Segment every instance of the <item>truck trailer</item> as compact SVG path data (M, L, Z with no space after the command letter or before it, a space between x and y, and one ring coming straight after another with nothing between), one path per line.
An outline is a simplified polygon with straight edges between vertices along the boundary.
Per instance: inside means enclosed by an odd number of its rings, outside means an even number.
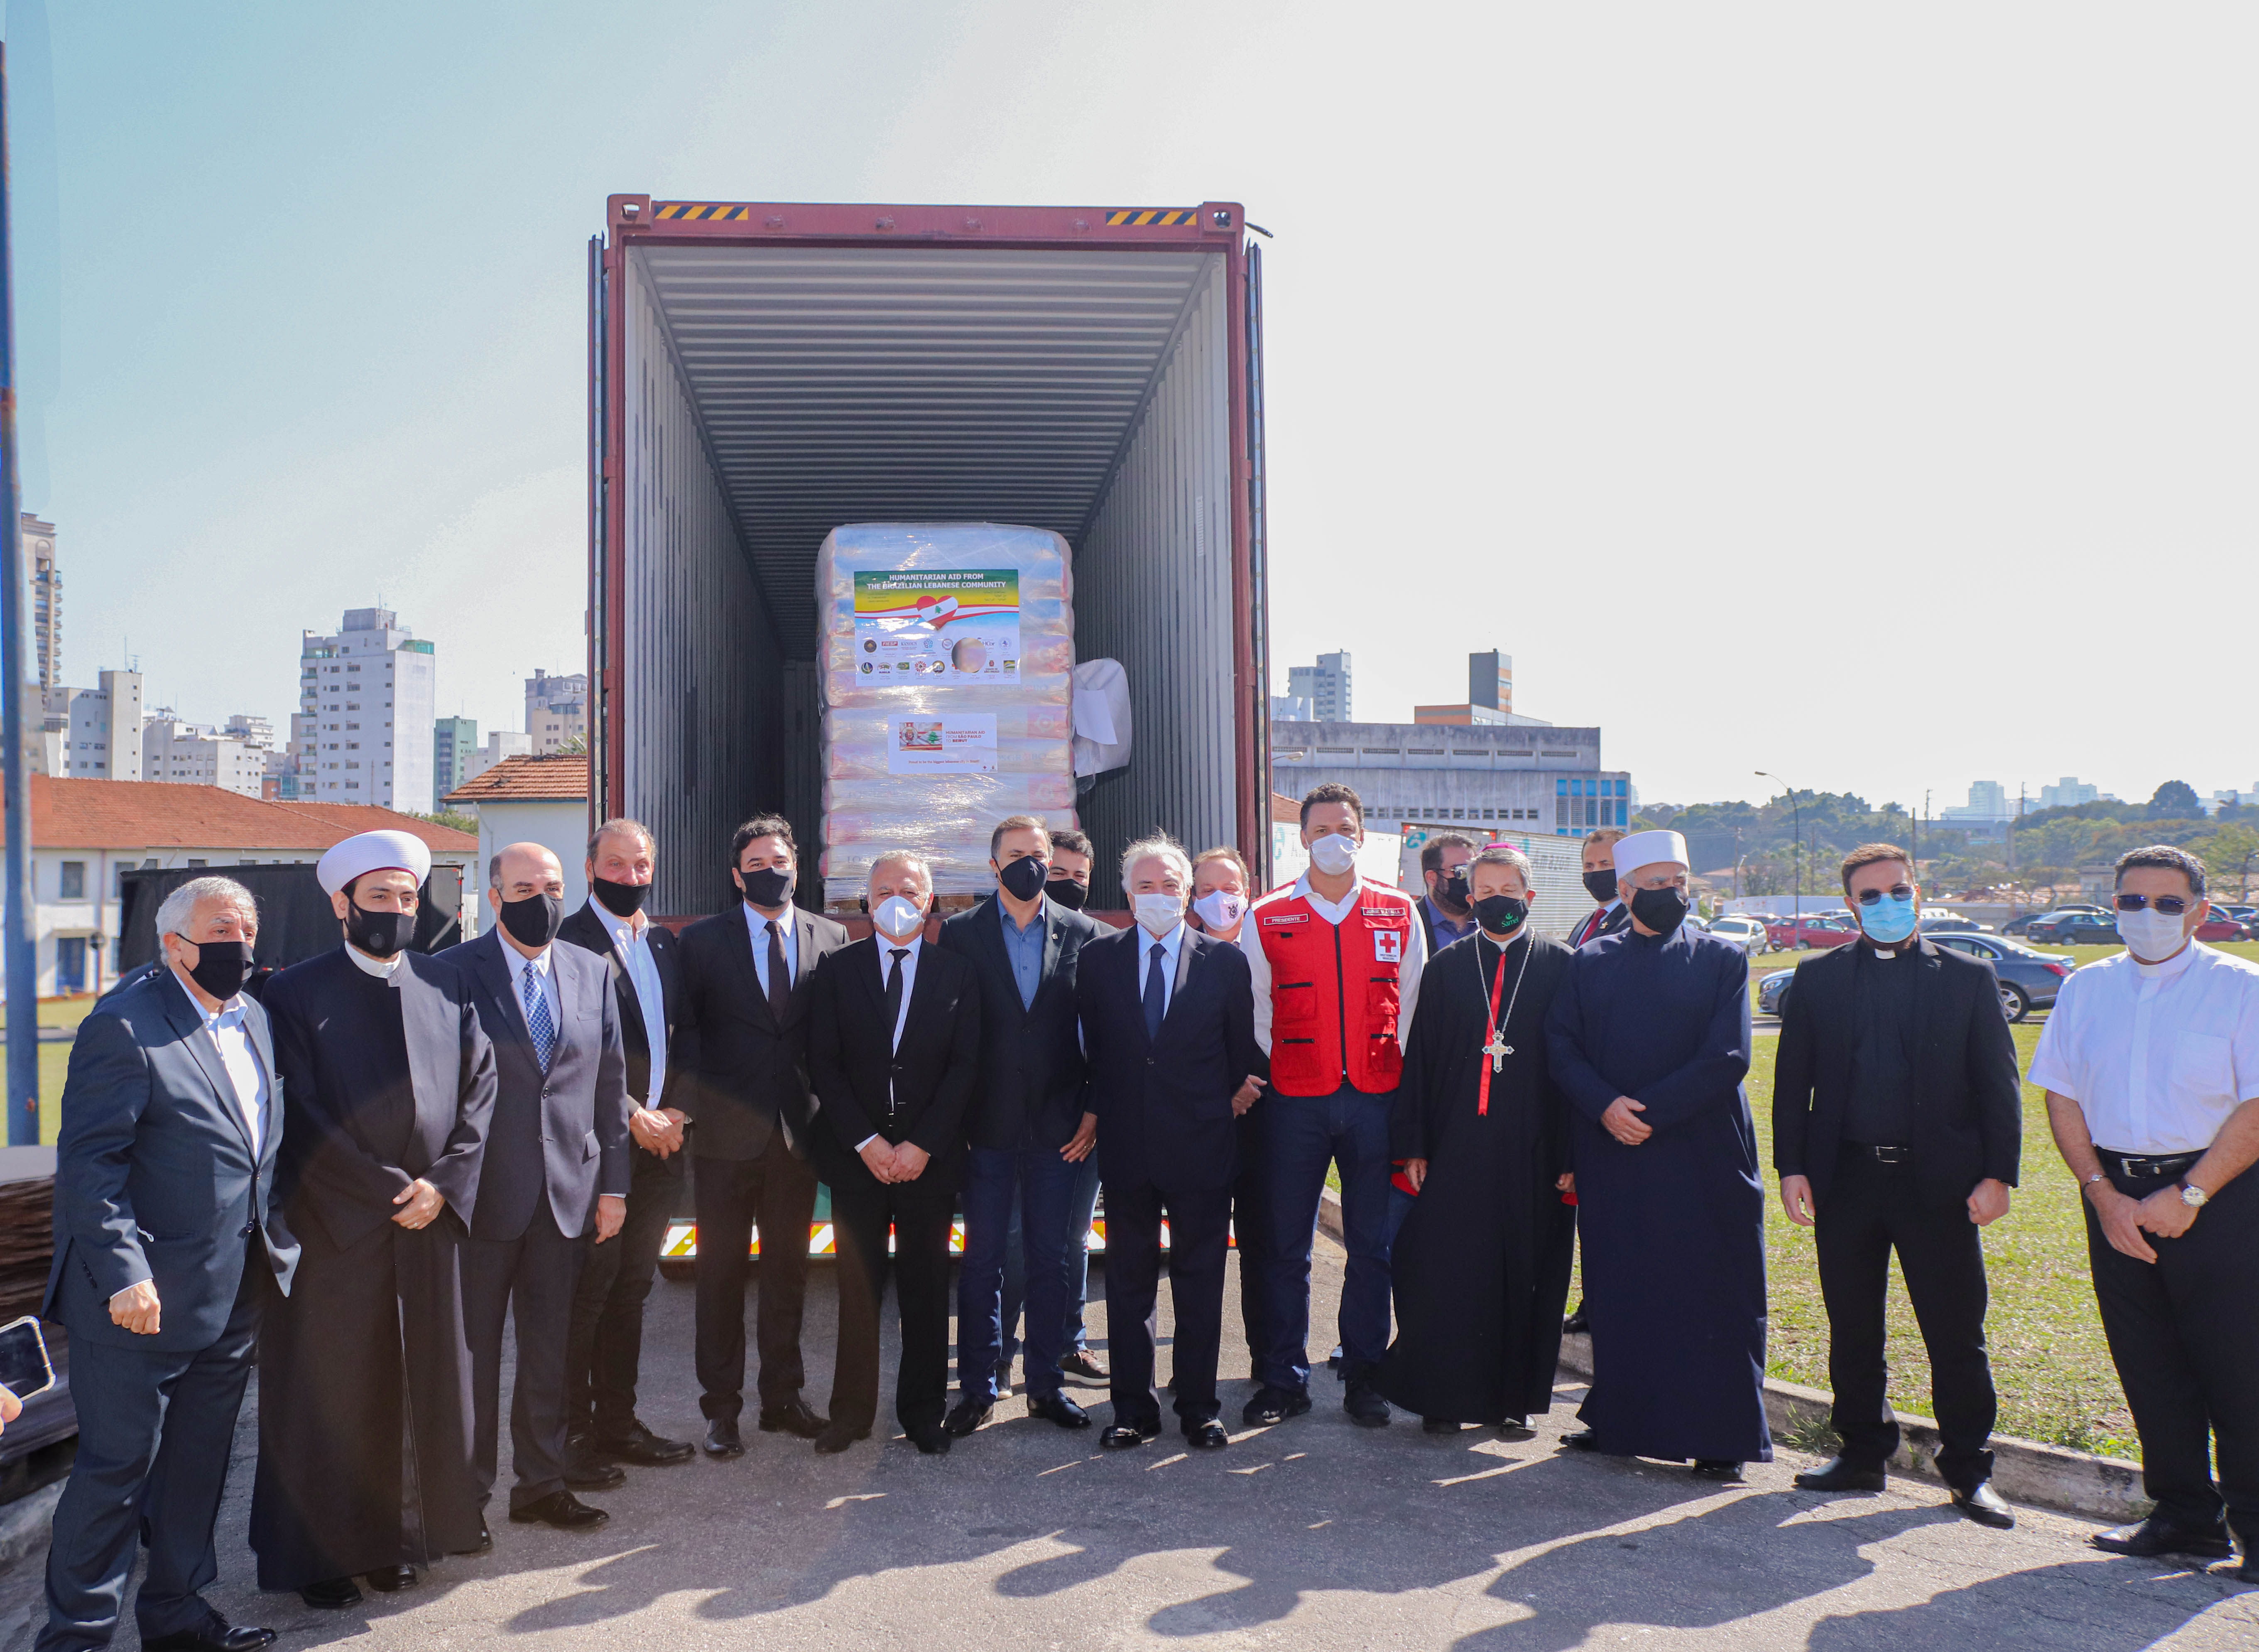
M821 905L817 548L845 523L990 522L1051 530L1073 552L1075 659L1118 660L1127 673L1134 731L1128 765L1087 781L1076 811L1098 848L1092 907L1123 906L1113 856L1130 839L1158 828L1195 849L1236 844L1267 887L1270 851L1260 254L1239 205L1053 207L896 206L667 199L616 194L589 250L589 647L592 820L628 814L648 823L660 844L654 911L694 917L732 901L725 848L735 825L759 811L784 815L802 847L799 901Z

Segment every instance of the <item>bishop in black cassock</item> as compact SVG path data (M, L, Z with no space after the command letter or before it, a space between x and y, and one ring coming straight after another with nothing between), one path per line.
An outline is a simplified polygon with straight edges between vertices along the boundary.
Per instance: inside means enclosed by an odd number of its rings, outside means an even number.
M1595 1375L1579 1414L1590 1431L1571 1442L1607 1453L1686 1461L1718 1478L1734 1478L1739 1464L1771 1457L1762 1398L1766 1309L1759 1158L1742 1080L1749 1065L1751 1034L1745 956L1683 923L1685 851L1676 832L1638 832L1615 845L1633 926L1589 943L1574 954L1550 1010L1547 1034L1555 1077L1572 1102L1572 1150ZM1618 1114L1650 1133L1628 1144L1602 1121L1621 1097L1638 1105Z
M1552 1079L1543 1030L1548 1008L1572 956L1560 943L1530 933L1525 920L1508 931L1505 944L1481 929L1436 953L1427 967L1391 1119L1391 1158L1425 1164L1419 1193L1395 1240L1392 1264L1398 1335L1378 1371L1377 1387L1387 1399L1421 1413L1432 1432L1466 1423L1515 1426L1550 1409L1572 1256L1575 1215L1557 1183L1569 1168L1567 1100Z
M413 1565L481 1547L483 1525L472 1466L470 1362L463 1328L460 1257L495 1094L495 1058L454 965L403 950L412 922L413 888L407 913L357 910L346 920L351 943L274 975L262 999L271 1022L288 1122L276 1194L302 1246L301 1284L267 1304L260 1350L260 1449L249 1529L262 1589L299 1589L312 1605L339 1607L358 1600L357 1574L390 1588L413 1580ZM401 1194L422 1183L445 1203L420 1226L403 1226ZM382 870L416 858L398 844L386 844ZM362 834L415 844L404 833Z

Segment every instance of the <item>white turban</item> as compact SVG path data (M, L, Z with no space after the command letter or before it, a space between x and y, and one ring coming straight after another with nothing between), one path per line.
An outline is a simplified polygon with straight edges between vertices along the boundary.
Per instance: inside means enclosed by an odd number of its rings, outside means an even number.
M317 876L325 893L334 894L358 878L372 872L398 869L410 872L420 889L432 865L430 849L421 838L403 830L385 830L360 833L338 843L323 855L317 865Z
M1674 830L1650 830L1630 834L1614 843L1613 850L1614 869L1619 879L1628 877L1640 867L1669 861L1692 869L1685 837Z

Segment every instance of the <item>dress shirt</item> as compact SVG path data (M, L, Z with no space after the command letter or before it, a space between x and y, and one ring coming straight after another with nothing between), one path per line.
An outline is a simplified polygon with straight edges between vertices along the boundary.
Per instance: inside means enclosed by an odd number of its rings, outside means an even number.
M388 979L400 968L403 955L397 953L388 958L372 958L347 942L346 950L351 961L365 973L374 978Z
M2204 1151L2237 1107L2259 1094L2259 966L2191 941L2178 955L2158 965L2141 964L2127 951L2081 967L2063 984L2056 1005L2042 1030L2028 1082L2077 1102L2097 1147L2124 1153L2157 1156Z
M1623 903L1613 899L1586 915L1571 933L1575 944L1580 945L1598 935L1600 925L1605 922Z
M1916 965L1906 963L1903 953L1880 951L1864 939L1855 943L1851 1086L1842 1125L1842 1141L1854 1146L1912 1146L1914 1077L1918 1047Z
M524 976L529 970L534 972L539 988L547 1001L556 1037L561 1043L566 1031L557 980L551 963L553 943L530 958L503 939L501 947L510 971L512 993L523 1016L524 1000Z
M269 1099L267 1080L246 1026L246 1007L240 993L232 998L215 1010L206 1010L197 1000L188 979L175 967L174 972L217 1046L233 1092L232 1099L242 1114L255 1160L263 1155Z
M1166 935L1157 937L1141 926L1136 926L1137 939L1137 992L1141 1002L1151 968L1153 948L1158 944L1163 951L1164 1018L1172 1001L1186 927L1181 919Z
M751 934L751 943L756 973L764 998L769 994L767 926L773 920L748 902L744 906ZM796 925L795 909L787 908L783 917L775 920L788 974L796 979L798 976Z
M1471 911L1464 920L1452 920L1443 914L1438 904L1430 896L1419 896L1419 903L1424 908L1429 921L1437 934L1445 937L1446 943L1456 942L1476 931L1477 923Z
M1046 926L1040 904L1036 917L1023 929L1008 910L1000 894L995 902L1003 934L1006 952L1024 1009L1030 1008L1039 987Z
M646 1095L633 1098L639 1106L655 1109L664 1095L666 1063L666 1029L662 984L649 941L650 920L639 912L625 919L608 909L592 893L588 902L588 910L603 927L636 991L649 1050L649 1077Z
M923 929L906 941L894 941L873 929L873 938L880 948L878 957L882 996L887 973L896 964L890 952L899 949L907 949L907 956L900 960L901 999L889 1049L898 1049L913 994L916 972L923 939ZM880 1133L874 1132L855 1145L859 1153L873 1142L881 1139ZM892 1080L889 1077L890 1111L892 1100Z
M1249 960L1252 979L1255 1036L1266 1055L1271 1052L1272 1016L1272 979L1267 959L1260 943L1253 909L1242 922L1238 943ZM1415 912L1399 967L1400 1007L1398 1036L1400 1049L1407 1046L1422 973L1427 958L1425 936ZM1327 901L1313 893L1307 872L1293 885L1293 897L1305 899L1316 914L1336 928L1357 905L1361 892L1366 886L1361 876L1356 876L1347 894L1338 902Z

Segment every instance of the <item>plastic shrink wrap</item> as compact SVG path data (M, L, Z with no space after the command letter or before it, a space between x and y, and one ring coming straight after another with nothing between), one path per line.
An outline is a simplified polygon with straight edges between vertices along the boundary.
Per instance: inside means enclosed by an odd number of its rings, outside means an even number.
M1072 703L1074 659L1071 553L1063 538L1045 530L992 523L875 524L843 525L828 535L818 554L815 592L822 617L823 873L828 901L851 901L864 893L871 862L882 851L906 848L930 860L937 894L981 894L993 887L987 846L994 825L1014 814L1037 814L1057 830L1075 826Z

